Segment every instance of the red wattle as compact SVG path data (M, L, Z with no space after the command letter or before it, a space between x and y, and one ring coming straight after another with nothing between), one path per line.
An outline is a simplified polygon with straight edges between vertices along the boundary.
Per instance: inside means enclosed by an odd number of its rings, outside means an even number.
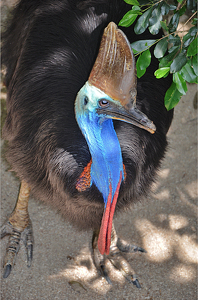
M112 194L112 185L110 182L109 189L109 193L106 208L103 214L103 216L100 229L98 240L98 248L101 254L103 255L104 253L108 255L109 253L111 241L111 237L112 223L115 209L116 205L122 178L122 172L120 172L120 178L113 197L112 203L111 204Z
M102 255L106 252L106 239L107 231L109 220L110 211L112 195L112 187L110 182L110 191L108 197L106 208L103 214L103 216L100 229L98 240L98 248L99 250Z
M112 203L111 204L110 210L109 221L107 229L106 245L105 252L108 256L109 253L111 241L111 236L112 226L113 218L117 201L122 178L122 174L120 171L120 178L114 194Z

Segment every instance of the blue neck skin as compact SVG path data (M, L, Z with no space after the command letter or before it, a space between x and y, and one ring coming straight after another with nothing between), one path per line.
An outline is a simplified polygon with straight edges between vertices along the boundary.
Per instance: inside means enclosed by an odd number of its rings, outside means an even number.
M110 190L110 183L112 186L112 195L113 197L120 179L120 172L122 172L122 181L124 178L124 174L122 157L120 145L113 125L113 121L103 115L98 115L96 111L98 107L98 100L103 99L111 101L113 100L100 90L86 83L80 91L77 96L75 105L76 117L79 126L86 139L92 157L91 174L91 183L94 182L94 183L102 194L105 202L105 208ZM88 98L88 103L84 102L85 96Z

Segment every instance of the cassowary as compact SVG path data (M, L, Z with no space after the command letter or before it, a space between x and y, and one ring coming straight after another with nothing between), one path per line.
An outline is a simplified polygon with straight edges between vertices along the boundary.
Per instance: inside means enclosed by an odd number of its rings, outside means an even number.
M13 266L15 257L18 251L22 232L27 251L28 265L31 264L33 249L32 227L28 212L28 201L30 190L40 199L54 207L68 220L81 229L93 229L93 254L95 265L110 283L105 267L105 257L117 260L120 270L125 265L125 261L118 252L127 251L131 252L144 251L142 248L126 244L118 238L113 225L113 214L129 206L147 193L154 179L167 145L166 134L172 119L172 112L168 112L164 106L164 95L171 82L170 76L158 81L153 74L158 62L154 58L145 75L136 81L135 61L129 44L138 39L150 39L150 33L146 32L137 37L131 28L121 31L116 25L130 7L122 0L99 0L95 1L63 0L32 1L21 0L15 8L11 22L3 36L2 56L6 71L5 83L7 87L7 116L2 134L9 143L7 159L22 182L16 206L9 219L2 227L1 237L10 234L5 260L4 278L8 276ZM140 286L138 280L130 274L128 265L124 270L136 286Z

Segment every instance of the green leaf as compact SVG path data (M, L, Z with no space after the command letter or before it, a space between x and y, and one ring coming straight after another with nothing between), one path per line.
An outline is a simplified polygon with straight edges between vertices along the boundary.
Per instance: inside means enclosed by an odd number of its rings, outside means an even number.
M157 58L162 58L167 50L168 44L168 37L167 37L163 39L158 42L155 47L154 52L154 56Z
M174 73L181 70L182 67L186 64L187 60L186 55L183 53L179 53L174 59L170 67L170 72L173 73Z
M140 78L145 74L146 70L146 69L141 70L139 67L139 66L136 62L136 65L137 77Z
M162 16L161 11L159 6L155 8L152 13L152 17L150 18L149 23L151 26L149 28L150 33L154 35L158 33L160 28L161 28L161 26Z
M168 42L174 46L180 46L181 44L181 40L179 36L174 36L170 34L168 38Z
M133 42L131 45L132 49L136 51L136 53L144 51L144 50L153 45L156 41L157 40L141 40L139 41Z
M192 10L196 10L197 2L198 1L192 0L187 0L187 9Z
M165 102L165 106L168 111L174 108L178 103L182 95L177 89L176 86L177 85L173 82L169 89L167 91L165 95L164 102Z
M149 19L152 13L152 8L149 9L139 17L134 28L135 33L137 34L141 34L145 31L149 24Z
M197 26L198 18L193 18L192 23L192 25Z
M120 21L118 25L120 26L127 27L128 27L133 24L133 23L136 19L138 15L139 14L135 13L131 10L127 12Z
M196 36L195 40L192 41L188 48L187 52L187 56L193 56L197 54L198 53L198 49L197 38Z
M186 81L190 83L197 83L198 81L198 79L195 73L194 72L194 71L190 64L190 61L188 61L179 72Z
M193 57L192 60L192 64L194 73L198 76L198 55L197 55Z
M133 6L132 9L133 12L138 14L141 15L142 15L141 8L138 6Z
M177 27L178 27L179 19L179 12L176 12L172 17L168 26L169 30L171 33L175 31L176 31Z
M148 49L142 53L139 57L138 59L139 61L139 68L142 70L146 69L150 64L151 62L151 54L149 49Z
M174 36L173 35L169 35L169 43L173 44L173 46L178 46L179 45L180 47L181 43L181 40L179 36L178 35Z
M168 31L169 30L166 23L166 20L164 21L159 22L161 23L161 27L166 31Z
M184 80L182 76L177 72L173 74L173 80L176 85L177 88L179 92L183 95L185 95L187 91L187 87L186 80Z
M138 54L138 50L137 52L136 50L132 48L133 54L135 54L133 55Z
M184 0L177 0L178 3L179 1L180 5L183 1Z
M142 70L146 68L148 68L149 64L150 66L151 60L151 53L149 49L147 49L147 50L143 52L141 56L142 56L141 67Z
M163 15L167 15L170 9L170 7L167 3L163 1L161 7L161 14Z
M139 2L136 0L124 0L127 4L134 5L138 5L139 7Z
M170 70L170 67L166 67L158 69L154 72L154 76L155 75L157 79L164 77L166 77Z
M186 48L190 45L190 43L196 38L189 33L191 32L188 32L185 36L184 34L183 41L183 47Z
M198 29L196 26L194 26L189 29L189 34L192 36L196 36Z
M172 62L172 61L178 50L176 49L170 53L161 59L160 58L159 68L170 66L170 65Z
M186 6L183 6L179 11L179 16L181 17L186 11ZM182 0L182 1L183 1L184 0Z
M169 5L170 9L170 10L174 10L178 7L176 6L171 4Z
M146 71L146 68L150 65L151 59L151 54L149 50L149 49L145 51L138 57L137 63L136 61L137 77L139 78L143 76Z
M167 51L170 53L174 52L175 54L180 50L180 46L173 46Z
M197 33L197 29L198 30L196 26L194 26L190 28L187 34L183 36L183 47L186 48L190 45L190 44L195 38Z

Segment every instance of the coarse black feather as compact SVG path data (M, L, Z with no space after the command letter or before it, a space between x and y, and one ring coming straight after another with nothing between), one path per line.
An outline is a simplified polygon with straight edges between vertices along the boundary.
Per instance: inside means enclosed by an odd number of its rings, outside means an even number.
M8 160L19 177L27 181L30 185L34 194L39 198L54 207L65 217L80 228L99 228L103 212L104 204L101 194L94 185L85 192L78 192L75 187L78 178L91 158L87 144L76 122L74 111L74 103L77 93L87 80L97 55L103 30L111 20L117 23L130 7L122 0L103 0L92 1L64 0L21 0L13 12L13 16L9 26L2 38L2 60L7 69L6 84L8 90L7 109L7 116L3 132L3 137L9 141ZM157 66L157 61L153 56L151 64L144 76L138 80L138 86L137 107L142 111L153 121L157 128L156 133L152 135L144 130L120 121L113 122L120 142L127 177L121 188L116 210L128 207L147 193L162 159L167 145L166 134L171 122L173 113L167 111L164 105L164 96L171 83L170 77L158 81L153 74ZM131 28L122 28L131 43L139 39L153 38L148 31L140 36L136 36Z

